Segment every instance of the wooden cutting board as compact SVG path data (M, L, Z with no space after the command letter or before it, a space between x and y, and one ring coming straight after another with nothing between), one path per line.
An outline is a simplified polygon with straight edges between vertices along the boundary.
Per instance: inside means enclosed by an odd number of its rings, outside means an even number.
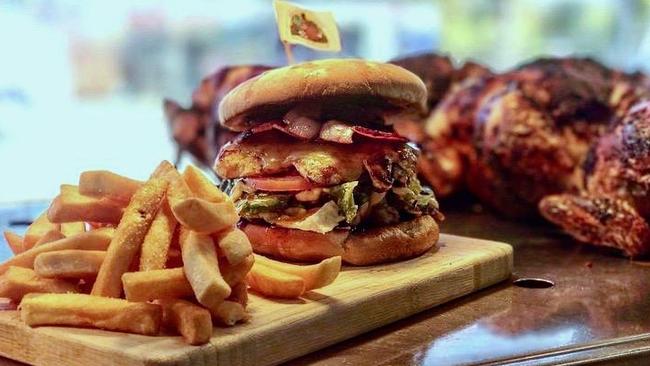
M441 235L439 249L412 260L382 266L345 268L333 285L307 294L303 299L293 301L277 301L251 296L249 307L252 319L249 323L230 328L215 328L215 333L210 343L203 346L186 346L180 337L151 337L98 330L55 327L30 328L22 324L16 311L0 312L0 355L35 365L81 365L85 366L118 365L273 365L312 352L467 294L509 278L512 270L512 247L502 243L449 235Z

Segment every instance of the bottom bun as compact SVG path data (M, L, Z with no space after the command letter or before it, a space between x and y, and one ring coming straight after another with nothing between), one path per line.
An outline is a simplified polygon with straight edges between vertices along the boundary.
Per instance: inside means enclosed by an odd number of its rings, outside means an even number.
M292 261L305 262L313 262L335 256L341 256L344 254L342 244L349 236L349 231L345 230L337 230L324 234L307 231L247 223L243 225L241 229L246 233L255 253L267 255L274 257Z
M430 216L426 215L390 226L376 228L360 233L352 234L343 244L344 249L343 260L347 263L355 265L365 265L376 264L406 259L421 255L430 249L439 241L439 228L435 220Z
M280 228L247 223L243 225L242 229L248 236L254 251L257 253L291 261L312 262L335 256L341 256L346 263L356 265L369 265L407 259L420 255L432 248L438 242L439 234L439 228L436 222L432 217L427 215L393 225L375 228L350 234L349 231L336 230L326 234L322 234L294 229Z

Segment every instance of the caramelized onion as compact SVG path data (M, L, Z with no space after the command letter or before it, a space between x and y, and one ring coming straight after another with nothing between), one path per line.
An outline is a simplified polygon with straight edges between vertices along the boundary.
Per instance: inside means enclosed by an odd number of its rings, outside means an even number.
M310 140L314 138L318 135L320 128L320 122L302 113L300 109L294 108L284 115L283 120L285 124L286 132L293 136L307 140Z
M352 144L354 131L351 126L348 125L343 122L336 120L331 120L322 125L320 131L319 136L322 140L345 144Z

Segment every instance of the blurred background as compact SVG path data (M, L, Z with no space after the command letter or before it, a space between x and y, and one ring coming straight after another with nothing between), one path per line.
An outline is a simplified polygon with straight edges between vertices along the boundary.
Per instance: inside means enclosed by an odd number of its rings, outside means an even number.
M270 0L207 1L199 0L157 2L153 1L46 0L42 1L0 0L0 203L37 201L54 197L60 183L76 183L80 170L107 169L135 178L145 178L161 159L175 159L175 148L169 138L161 107L162 97L170 97L188 104L192 90L203 77L222 65L240 63L285 64L282 46L278 39ZM616 67L650 71L650 0L589 1L583 0L352 1L325 1L294 1L312 9L333 11L340 28L344 56L362 57L381 61L416 52L433 51L449 54L459 61L473 59L500 71L540 55L587 54ZM330 57L334 55L296 47L294 52L298 60Z

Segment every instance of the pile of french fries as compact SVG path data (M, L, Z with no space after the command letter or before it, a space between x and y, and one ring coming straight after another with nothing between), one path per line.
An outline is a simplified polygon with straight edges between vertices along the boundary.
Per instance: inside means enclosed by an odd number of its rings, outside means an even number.
M0 296L19 304L21 319L30 326L47 325L81 326L148 335L158 335L164 327L180 334L187 343L194 345L207 343L212 335L213 324L231 326L247 320L248 287L265 296L295 298L310 290L328 285L337 277L341 266L341 257L334 257L317 264L304 266L284 263L253 254L248 237L235 226L239 219L232 201L195 167L188 166L181 175L168 161L163 161L145 182L137 181L106 171L89 171L81 173L78 186L64 185L48 209L29 226L23 237L8 231L3 234L15 256L0 265Z

